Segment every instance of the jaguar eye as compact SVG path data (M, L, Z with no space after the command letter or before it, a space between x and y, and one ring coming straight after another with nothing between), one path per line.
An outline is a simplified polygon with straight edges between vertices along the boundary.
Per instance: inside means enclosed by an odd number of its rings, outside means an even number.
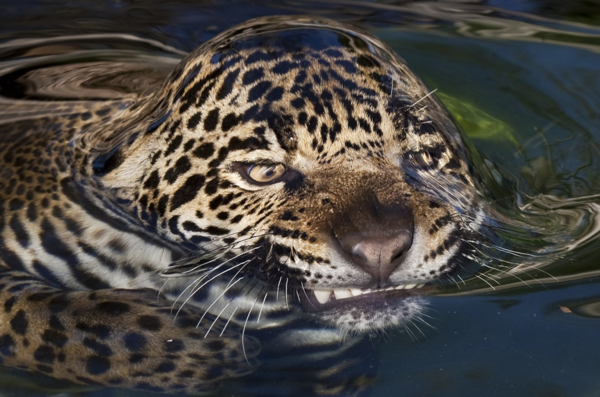
M256 164L258 165L251 165L247 170L247 174L249 178L258 183L268 183L274 181L283 175L286 169L282 164L264 165Z

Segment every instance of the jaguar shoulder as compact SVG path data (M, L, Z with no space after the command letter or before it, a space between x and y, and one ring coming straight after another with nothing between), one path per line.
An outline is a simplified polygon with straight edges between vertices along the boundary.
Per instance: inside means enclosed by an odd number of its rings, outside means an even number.
M336 22L285 17L253 20L218 35L185 58L156 93L131 101L66 105L64 115L2 125L3 144L0 150L0 357L2 362L78 382L141 388L158 391L203 391L221 380L245 373L251 368L245 361L259 354L256 340L243 335L251 317L266 323L280 313L357 333L407 325L421 315L424 303L420 296L429 286L459 271L470 247L465 242L479 229L484 210L476 190L474 173L460 135L444 108L397 55L376 38ZM231 327L238 322L243 334Z

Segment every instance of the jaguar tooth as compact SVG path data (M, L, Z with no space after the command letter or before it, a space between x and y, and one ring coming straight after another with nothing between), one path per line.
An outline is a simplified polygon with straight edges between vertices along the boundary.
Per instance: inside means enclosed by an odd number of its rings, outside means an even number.
M350 289L351 294L354 296L358 296L363 294L363 292L361 290L357 289Z
M317 300L320 304L324 304L328 302L331 294L331 290L313 290L315 296Z
M399 285L394 288L397 290L399 290L404 289L405 285Z
M334 290L334 294L336 299L343 299L352 297L352 293L347 289L342 289L338 290Z
M419 284L418 283L417 288L422 288L425 284Z
M405 284L405 289L411 289L416 287L418 285L416 284L407 284L406 286Z

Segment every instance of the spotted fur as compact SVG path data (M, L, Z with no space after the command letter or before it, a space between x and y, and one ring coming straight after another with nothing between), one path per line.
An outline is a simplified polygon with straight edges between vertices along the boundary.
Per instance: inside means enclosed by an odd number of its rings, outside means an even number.
M158 92L135 100L64 106L63 114L18 121L1 127L0 222L0 356L3 362L75 381L162 390L202 391L218 380L243 374L242 351L248 359L256 354L252 339L227 332L220 338L208 328L228 319L246 325L251 315L268 317L279 310L305 314L322 323L357 332L405 325L422 313L422 300L415 294L382 291L396 285L433 283L460 269L466 242L479 227L482 210L460 134L442 106L399 57L377 39L338 23L289 18L253 20L213 38L183 60ZM359 234L371 227L391 236L397 229L410 234L410 245L386 272L360 266L343 247L343 236ZM315 312L311 291L341 288L380 289L369 298ZM172 314L145 289L160 290L173 299L200 307L202 331L191 330L186 304L173 322ZM257 184L247 178L248 165L284 164L286 171L275 183Z

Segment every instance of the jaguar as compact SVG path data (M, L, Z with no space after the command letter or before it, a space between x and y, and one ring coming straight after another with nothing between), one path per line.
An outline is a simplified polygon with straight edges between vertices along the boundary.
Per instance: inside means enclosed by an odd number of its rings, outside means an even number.
M121 100L56 102L52 113L13 119L0 125L0 363L79 383L134 388L155 391L196 393L210 390L219 382L246 374L256 366L262 344L250 330L273 328L294 321L353 336L405 327L422 319L428 291L466 268L486 213L479 178L470 160L471 150L447 111L397 54L374 36L339 22L297 16L258 18L225 31L189 54L156 91Z

